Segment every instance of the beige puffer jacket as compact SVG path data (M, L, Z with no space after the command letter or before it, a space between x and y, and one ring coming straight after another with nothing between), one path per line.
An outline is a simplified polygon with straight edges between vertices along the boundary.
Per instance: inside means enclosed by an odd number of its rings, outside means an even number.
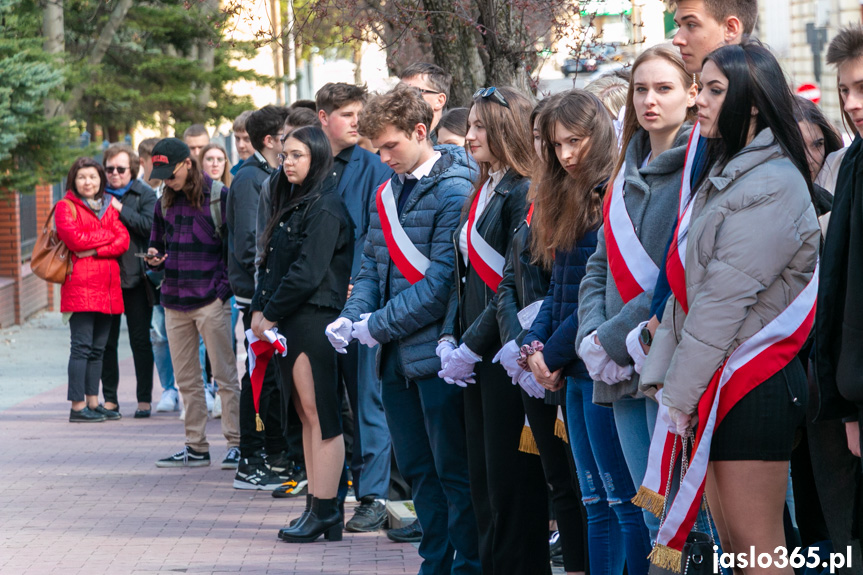
M769 130L763 130L718 173L714 172L699 189L695 196L686 252L686 279L689 310L688 316L673 296L669 300L642 373L640 388L650 395L662 384L664 404L692 415L713 374L736 348L782 312L810 281L816 265L819 246L819 226L804 178L782 152Z

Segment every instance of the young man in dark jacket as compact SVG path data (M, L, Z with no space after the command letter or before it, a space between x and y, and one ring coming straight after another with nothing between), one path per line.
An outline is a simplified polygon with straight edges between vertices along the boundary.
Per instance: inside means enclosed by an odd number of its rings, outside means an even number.
M383 401L400 471L413 487L414 504L424 533L418 550L424 561L421 573L479 573L478 532L470 498L464 425L463 391L436 376L440 364L435 351L450 293L454 262L451 238L472 188L470 164L463 150L453 146L432 147L428 134L433 112L417 91L402 85L371 101L362 114L359 128L381 151L381 158L398 174L378 189L371 209L369 230L364 247L362 268L354 283L353 291L339 319L327 328L327 335L336 350L344 353L353 338L366 347L379 347L378 369L382 379Z
M374 370L375 351L352 345L346 356L340 360L340 368L355 419L353 453L350 463L356 496L360 504L353 518L345 525L348 531L361 532L374 531L380 528L387 518L383 502L389 493L391 443L381 400L380 382ZM357 145L359 138L357 122L367 96L365 88L343 83L327 83L316 94L317 113L323 130L329 139L334 158L333 175L339 192L355 225L355 250L351 273L351 285L359 273L362 251L370 221L370 208L374 201L374 191L392 175L392 171L375 155Z
M238 307L243 313L244 332L251 327L251 301L255 291L255 257L257 208L262 185L278 166L281 149L282 126L288 114L287 108L269 105L254 112L246 119L245 128L255 152L244 161L231 185L226 207L226 218L228 230L228 276ZM274 362L268 366L262 387L259 406L264 425L264 431L257 431L248 360L241 384L240 409L240 446L241 458L233 486L238 489L250 489L273 490L282 483L281 479L265 465L264 452L274 460L288 449L281 431L281 396L274 371Z

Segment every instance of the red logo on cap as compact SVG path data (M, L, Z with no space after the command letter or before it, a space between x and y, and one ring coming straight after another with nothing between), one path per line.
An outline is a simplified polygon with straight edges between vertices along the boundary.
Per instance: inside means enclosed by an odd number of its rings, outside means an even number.
M155 155L157 156L153 156L152 160L154 164L159 163L168 164L169 162L167 156L163 155Z

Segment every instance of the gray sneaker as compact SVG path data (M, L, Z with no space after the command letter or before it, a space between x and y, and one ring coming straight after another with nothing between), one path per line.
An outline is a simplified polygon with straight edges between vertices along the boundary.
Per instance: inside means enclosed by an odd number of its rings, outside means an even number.
M282 482L281 478L265 466L262 458L245 458L240 461L234 480L233 485L235 489L271 491L280 486Z
M156 466L162 468L187 467L201 467L210 465L210 456L209 452L199 452L187 446L184 449L167 458L161 459L156 462Z

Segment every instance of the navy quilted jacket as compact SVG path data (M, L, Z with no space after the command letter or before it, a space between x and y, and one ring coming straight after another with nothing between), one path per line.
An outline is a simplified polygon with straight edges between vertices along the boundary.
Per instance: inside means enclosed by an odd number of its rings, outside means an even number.
M371 200L370 224L364 247L361 270L354 282L353 291L341 315L357 322L361 313L370 313L369 332L381 344L398 342L404 375L410 379L433 377L441 367L435 352L452 285L455 261L451 238L459 223L463 207L472 190L472 170L464 150L455 146L435 146L442 155L429 174L416 184L401 213L400 222L412 243L431 263L423 279L412 285L400 272L391 259L382 230L376 202ZM392 184L396 202L402 190L402 184L398 177L393 177Z
M552 372L562 368L565 376L589 378L586 367L576 353L575 343L578 326L578 299L580 284L586 273L587 261L597 248L598 234L596 229L591 231L578 241L574 249L568 252L556 251L549 290L528 335L524 339L522 343L541 342L545 345L543 353L546 364Z

